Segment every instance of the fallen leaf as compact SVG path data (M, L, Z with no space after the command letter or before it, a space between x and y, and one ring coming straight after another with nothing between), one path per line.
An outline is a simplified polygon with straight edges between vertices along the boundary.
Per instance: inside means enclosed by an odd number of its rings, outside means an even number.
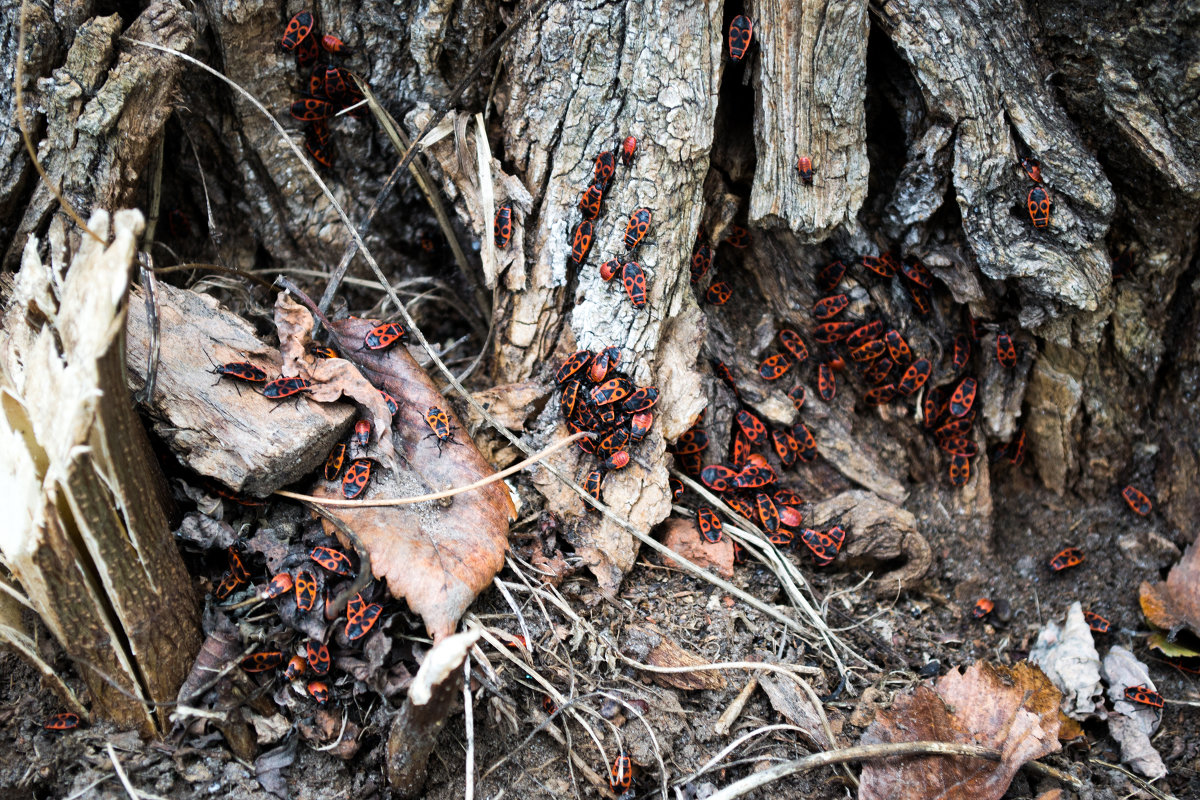
M555 586L560 586L563 580L574 573L574 569L566 560L560 549L555 549L550 556L544 555L540 547L535 546L530 557L530 562L535 569L537 578L543 582Z
M1151 649L1157 651L1167 658L1175 659L1182 658L1195 658L1200 657L1200 652L1178 641L1173 642L1168 639L1167 635L1161 632L1154 632L1147 637L1147 646Z
M430 635L439 640L452 633L464 611L504 564L509 522L515 512L506 484L499 481L446 500L391 507L332 507L328 510L354 531L369 552L374 576L385 581L392 596L405 600L423 620ZM378 499L414 496L471 484L495 473L463 428L453 408L403 345L384 351L354 350L354 360L366 378L396 398L399 407L392 420L392 441L403 467L376 465L361 498ZM331 323L337 351L347 353L359 346L374 323L354 318ZM432 435L425 414L435 405L449 417L453 440L444 444ZM340 483L319 481L312 494L321 497L342 497ZM343 536L326 522L328 533Z
M1121 747L1121 761L1146 778L1152 780L1159 779L1168 773L1161 756L1153 746L1150 738L1136 720L1114 712L1108 719L1109 734Z
M1195 635L1200 635L1200 540L1189 546L1182 558L1170 571L1166 581L1153 584L1142 582L1140 592L1140 605L1147 619L1154 626L1168 631L1171 639L1182 627L1188 627Z
M731 579L734 575L734 551L732 539L726 535L717 543L709 543L700 535L695 519L670 518L660 527L664 532L662 539L664 545L697 566L715 571L721 577Z
M807 693L793 681L787 678L775 679L765 675L758 678L774 709L792 724L802 729L818 750L831 750L835 743L831 741L825 730L819 709L815 707L812 700Z
M859 800L896 800L935 797L998 800L1007 790L1017 770L1026 762L1057 751L1059 693L1040 670L1023 661L1012 668L977 661L964 672L952 671L938 680L935 689L920 685L910 694L898 696L889 709L879 709L875 720L861 738L861 744L896 742L937 741L982 745L1000 750L1002 758L999 762L956 756L924 756L865 763L861 778Z
M1131 651L1119 645L1114 645L1105 656L1103 663L1103 677L1108 685L1107 694L1116 713L1135 719L1140 723L1146 734L1153 734L1158 728L1162 716L1157 709L1142 703L1137 703L1127 699L1124 691L1131 687L1145 687L1153 691L1157 691L1146 664L1137 659Z
M632 658L638 662L658 667L694 667L707 666L710 662L684 649L656 627L645 625L627 627L622 649ZM728 683L718 670L697 670L692 672L665 673L657 672L645 672L651 679L665 687L686 690L715 690L724 689Z
M1070 718L1081 720L1098 713L1102 718L1105 713L1103 702L1103 690L1100 679L1100 659L1095 647L1091 631L1084 618L1080 603L1075 601L1070 608L1062 627L1051 621L1039 632L1038 639L1029 656L1029 660L1038 666L1063 695L1062 711Z

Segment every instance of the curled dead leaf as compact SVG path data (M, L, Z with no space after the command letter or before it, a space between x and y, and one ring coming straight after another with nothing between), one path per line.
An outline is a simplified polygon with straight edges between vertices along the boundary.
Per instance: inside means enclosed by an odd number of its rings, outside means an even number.
M1179 562L1171 568L1166 581L1153 584L1142 582L1140 589L1140 605L1148 621L1154 626L1169 631L1169 638L1173 638L1175 633L1185 627L1200 637L1200 542L1192 542Z
M1063 712L1070 718L1082 720L1094 714L1104 715L1103 692L1100 680L1100 661L1089 626L1084 618L1080 602L1074 602L1068 611L1066 619L1061 627L1052 620L1040 631L1037 642L1030 653L1030 661L1038 666L1063 695Z
M406 600L412 610L421 616L430 635L439 640L453 632L459 618L480 591L487 587L504 562L509 521L516 512L505 484L501 481L444 500L392 507L330 508L330 512L354 531L370 554L373 575L386 581L391 595ZM354 351L354 359L371 383L395 397L399 407L392 419L392 440L403 466L376 465L362 496L366 500L420 495L471 484L495 473L464 430L455 412L405 347L398 346L386 351ZM369 320L351 319L335 321L331 329L338 352L351 353L373 326ZM447 414L452 440L444 442L433 436L425 415L435 405ZM319 481L312 494L321 497L342 497L341 484ZM330 534L343 535L329 525Z
M1040 670L1024 661L1012 668L977 661L962 674L955 670L940 678L935 687L919 686L912 693L896 697L891 708L880 710L861 740L862 744L934 741L982 745L1000 750L1001 762L965 757L929 756L865 763L861 778L859 800L913 800L930 797L956 797L977 800L997 800L1004 795L1020 765L1058 750L1060 694Z

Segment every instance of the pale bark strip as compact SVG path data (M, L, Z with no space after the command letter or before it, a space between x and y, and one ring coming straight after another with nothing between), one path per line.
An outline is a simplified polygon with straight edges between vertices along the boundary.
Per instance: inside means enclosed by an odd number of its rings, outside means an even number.
M864 100L866 91L866 58L869 23L864 0L828 0L798 3L787 0L763 0L755 3L757 54L755 133L757 162L748 215L753 226L790 228L802 242L821 242L839 225L853 220L866 197L868 170ZM813 185L801 183L796 164L800 156L812 159Z

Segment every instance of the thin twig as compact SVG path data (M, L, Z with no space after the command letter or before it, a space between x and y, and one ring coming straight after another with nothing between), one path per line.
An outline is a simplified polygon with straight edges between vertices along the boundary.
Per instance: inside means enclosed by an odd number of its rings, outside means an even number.
M1095 758L1088 758L1089 763L1108 768L1120 772L1140 787L1144 789L1154 796L1158 800L1179 800L1174 795L1168 794L1163 792L1156 787L1130 771L1119 765Z
M464 800L473 800L474 792L474 760L475 742L473 722L473 707L472 703L470 653L464 659L463 667L464 671L463 694L465 732L467 743L465 761L465 781Z
M383 507L407 505L443 499L478 489L519 472L527 467L540 461L578 440L584 438L593 438L595 434L588 432L580 432L557 442L551 446L508 468L468 485L433 493L410 497L358 501L332 498L323 498L300 494L284 490L278 490L274 494L314 504L343 507Z
M708 800L733 800L757 788L797 773L820 767L865 760L931 755L963 756L996 761L1002 761L1002 753L998 750L981 746L931 741L863 745L820 753L781 764L753 774L725 787L709 797ZM1035 761L1029 761L1022 766L1067 784L1077 791L1082 788L1082 782L1074 776Z
M106 749L112 763L117 776L125 789L131 800L139 800L138 794L132 785L117 757L114 749L112 743L106 743Z

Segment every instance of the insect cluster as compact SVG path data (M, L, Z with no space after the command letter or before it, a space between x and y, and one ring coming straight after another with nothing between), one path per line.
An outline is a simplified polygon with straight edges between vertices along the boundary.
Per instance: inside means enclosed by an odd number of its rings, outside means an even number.
M629 447L642 440L649 432L653 423L652 408L658 400L658 390L654 387L636 387L628 375L616 369L620 356L620 348L610 346L597 353L587 350L576 351L566 359L556 373L556 382L560 388L560 412L572 433L586 431L599 433L598 439L583 438L578 441L580 448L601 460L600 467L588 472L583 481L584 488L597 500L601 500L601 488L608 471L623 469L630 461Z
M327 34L323 35L317 30L312 12L307 10L298 13L289 20L281 40L281 47L286 51L295 52L297 67L302 76L308 75L304 95L289 106L292 117L304 122L305 146L312 158L324 167L332 167L336 156L328 123L330 117L362 101L363 96L349 72L324 60L333 57L350 55L349 51L338 37ZM357 119L363 116L362 109L348 112Z
M251 673L273 672L282 668L285 680L293 681L308 679L304 688L318 704L326 704L330 695L328 680L331 664L328 641L332 633L338 646L350 648L370 631L382 615L383 605L366 600L373 594L374 584L347 602L345 626L324 625L320 620L336 621L328 612L329 599L337 581L347 585L356 574L353 560L329 542L284 556L280 569L254 592L258 600L275 601L281 617L294 628L310 632L302 642L296 638L284 649L259 651L243 658L240 664L243 671ZM223 580L213 593L216 600L224 600L252 583L251 575L245 564L243 554L236 545L228 548L229 568ZM313 628L323 630L324 636L312 636Z

